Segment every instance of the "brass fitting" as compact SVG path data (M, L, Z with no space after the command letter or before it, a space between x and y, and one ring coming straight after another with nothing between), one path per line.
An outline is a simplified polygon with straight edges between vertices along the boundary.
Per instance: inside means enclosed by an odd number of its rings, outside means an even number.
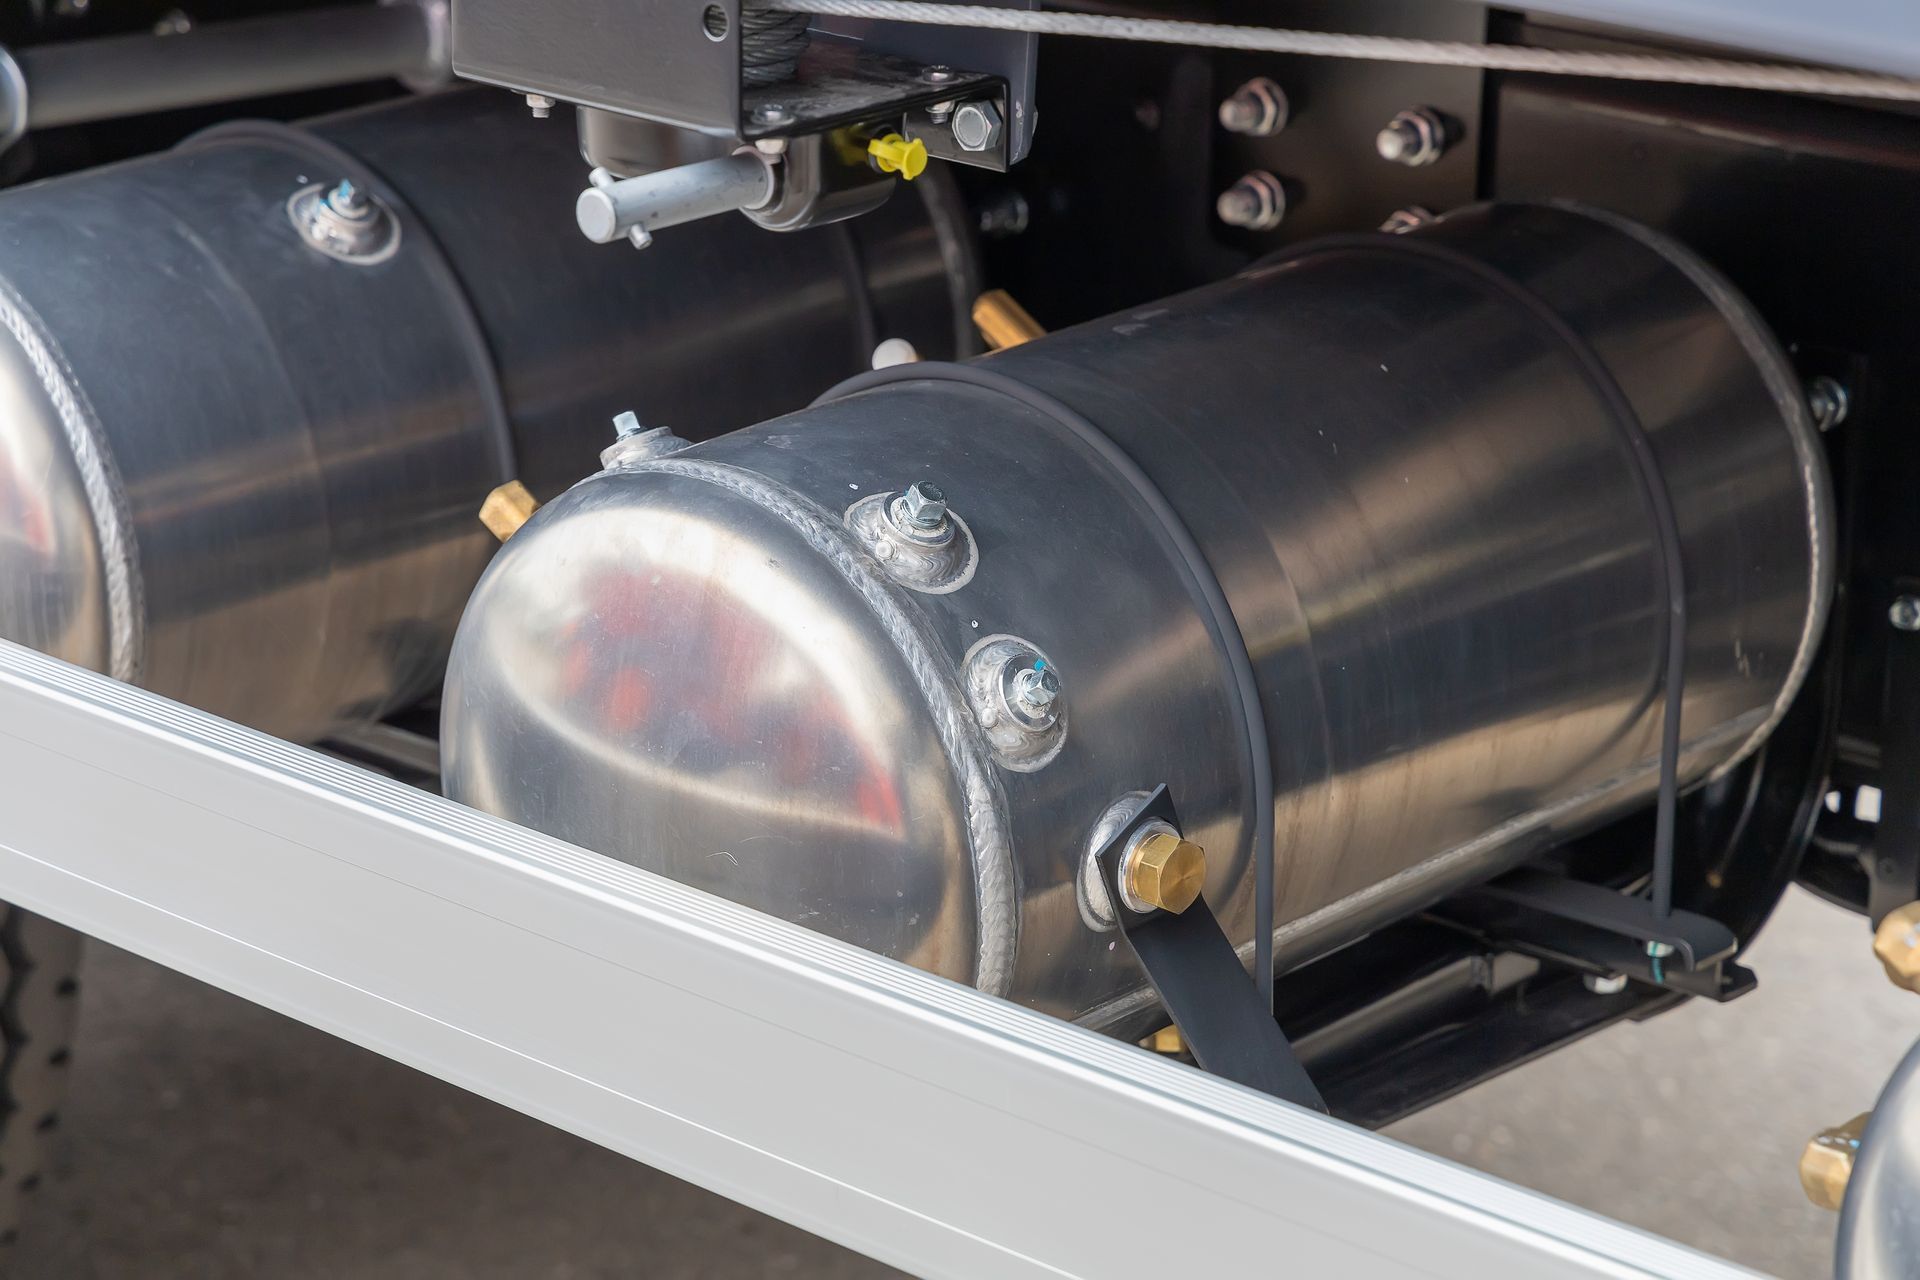
M994 350L1003 350L1045 336L1046 330L1005 290L995 289L981 294L973 304L972 319L988 346Z
M1837 1211L1841 1206L1863 1133L1872 1113L1864 1113L1839 1126L1823 1130L1807 1143L1799 1163L1799 1176L1809 1200L1818 1207Z
M488 495L479 511L479 520L503 544L530 518L539 504L522 483L517 479L498 486Z
M1920 992L1920 900L1891 911L1876 929L1873 948L1892 982L1909 991Z
M1129 899L1177 914L1183 912L1201 896L1206 871L1205 852L1200 846L1166 830L1148 831L1132 846L1122 864L1122 874Z
M1182 1033L1177 1026L1170 1025L1155 1032L1140 1042L1141 1046L1157 1053L1169 1056L1178 1056L1187 1053L1187 1046Z

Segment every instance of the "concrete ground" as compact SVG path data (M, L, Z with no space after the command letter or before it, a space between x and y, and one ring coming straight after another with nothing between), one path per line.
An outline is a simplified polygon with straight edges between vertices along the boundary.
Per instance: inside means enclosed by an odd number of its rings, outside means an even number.
M893 1274L875 1263L286 1019L101 944L90 954L70 1101L49 1173L7 1274L24 1278L185 1277L527 1278L860 1277ZM1753 951L1760 991L1729 1007L1696 1004L1642 1026L1619 1026L1397 1126L1397 1138L1784 1277L1825 1276L1833 1219L1804 1202L1794 1164L1808 1134L1864 1110L1920 1026L1920 1000L1885 983L1859 920L1796 893Z

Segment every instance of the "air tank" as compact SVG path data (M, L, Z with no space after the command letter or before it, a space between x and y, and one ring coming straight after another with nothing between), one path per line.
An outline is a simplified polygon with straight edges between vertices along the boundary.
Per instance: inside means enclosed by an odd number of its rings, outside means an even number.
M1652 231L1581 207L1475 206L1413 232L1317 240L1224 282L961 365L913 365L854 380L806 410L703 443L622 455L538 514L497 557L472 598L456 639L443 705L443 783L455 799L921 967L1090 1025L1114 1026L1150 1001L1089 854L1159 784L1170 788L1187 836L1207 849L1204 898L1245 954L1256 928L1254 855L1271 837L1273 948L1282 966L1326 951L1652 798L1668 675L1681 677L1679 781L1693 786L1761 744L1801 684L1824 623L1833 570L1828 481L1794 375L1750 308L1700 260ZM1685 605L1684 664L1670 674L1664 660L1675 601Z
M165 153L0 194L0 635L280 735L303 740L399 709L436 689L460 609L495 545L475 516L491 489L513 477L551 498L612 440L611 416L630 410L700 437L793 408L865 364L878 338L904 337L929 354L952 354L967 251L945 189L906 191L857 229L777 236L734 218L685 227L652 254L587 245L572 227L571 200L585 167L565 121L534 121L510 94L470 89L361 110L296 127L259 122L222 125Z

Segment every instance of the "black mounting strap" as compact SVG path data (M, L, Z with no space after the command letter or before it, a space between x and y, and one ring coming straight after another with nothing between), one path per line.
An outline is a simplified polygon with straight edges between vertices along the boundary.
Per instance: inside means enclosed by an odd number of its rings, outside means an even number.
M1708 917L1675 908L1662 916L1649 899L1541 871L1521 870L1449 900L1431 913L1514 950L1592 972L1619 973L1645 983L1724 1002L1747 992L1756 984L1750 971L1732 962L1739 945L1731 929ZM1653 955L1648 943L1662 944L1668 953Z
M1121 865L1134 836L1145 826L1158 820L1179 831L1178 815L1164 783L1095 855L1119 926L1198 1064L1210 1073L1324 1113L1329 1110L1202 896L1180 914L1161 910L1137 912L1127 905Z

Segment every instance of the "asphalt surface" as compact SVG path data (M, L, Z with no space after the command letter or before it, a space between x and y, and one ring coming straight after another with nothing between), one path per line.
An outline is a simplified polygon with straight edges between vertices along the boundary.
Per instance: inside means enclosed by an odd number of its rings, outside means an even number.
M867 1277L894 1274L880 1265L308 1028L102 944L89 955L71 1093L55 1151L8 1276L222 1280L226 1277L520 1278ZM1792 896L1752 953L1761 990L1729 1007L1694 1004L1644 1025L1621 1025L1401 1124L1398 1139L1784 1277L1826 1276L1834 1220L1804 1202L1794 1168L1806 1136L1865 1109L1920 1026L1920 998L1891 989L1871 956L1861 921L1803 895Z

